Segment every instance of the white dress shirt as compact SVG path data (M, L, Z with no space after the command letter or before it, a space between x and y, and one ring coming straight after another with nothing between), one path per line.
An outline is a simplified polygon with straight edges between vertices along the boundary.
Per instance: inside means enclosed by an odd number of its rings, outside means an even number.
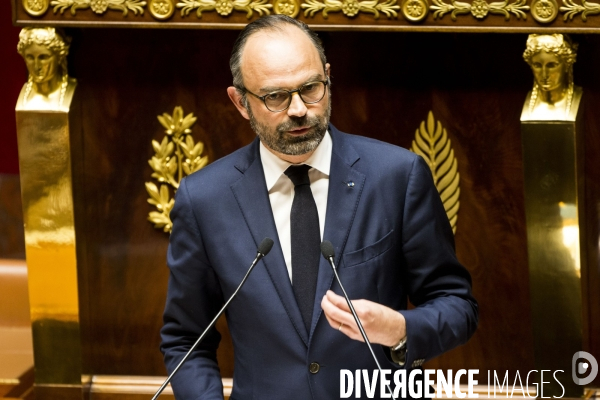
M295 191L293 183L283 172L292 164L279 158L264 146L261 141L260 146L260 155L265 177L270 202L278 235L290 279L292 279L291 236L290 215ZM313 153L304 163L312 167L309 171L310 186L318 211L321 240L323 236L328 193L330 168L332 153L332 139L327 131L325 136Z

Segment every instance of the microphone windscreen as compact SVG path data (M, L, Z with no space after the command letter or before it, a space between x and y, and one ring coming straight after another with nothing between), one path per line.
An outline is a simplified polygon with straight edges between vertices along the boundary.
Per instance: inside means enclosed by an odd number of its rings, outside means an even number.
M263 239L258 248L258 253L263 254L261 255L266 256L270 251L274 243L272 239L271 239L267 237Z
M331 242L326 240L322 242L320 246L322 254L328 261L329 259L330 258L334 258L335 256L335 251L333 246Z

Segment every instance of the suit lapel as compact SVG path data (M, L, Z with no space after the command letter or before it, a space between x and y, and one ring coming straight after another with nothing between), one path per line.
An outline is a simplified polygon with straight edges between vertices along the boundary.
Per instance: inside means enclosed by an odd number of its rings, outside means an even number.
M274 245L268 256L263 259L266 269L285 308L296 330L306 345L308 345L308 335L299 309L296 302L283 255L271 208L262 165L259 154L258 139L242 155L235 167L244 174L242 178L230 186L232 190L244 217L246 223L257 246L266 236L274 239Z
M330 124L329 129L333 142L333 148L330 172L326 217L323 240L328 240L333 244L335 251L335 263L338 268L355 215L365 181L365 175L352 167L358 161L359 156L343 135L334 127ZM320 261L311 332L311 337L322 312L321 301L327 290L331 288L334 275L328 262L322 256Z

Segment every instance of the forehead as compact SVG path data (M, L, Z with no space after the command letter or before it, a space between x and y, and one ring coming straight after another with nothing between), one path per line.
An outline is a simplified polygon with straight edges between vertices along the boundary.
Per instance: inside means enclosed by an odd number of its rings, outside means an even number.
M244 83L248 88L257 90L264 87L294 88L303 83L308 79L316 75L323 76L324 72L318 52L309 37L296 26L283 26L279 29L267 30L258 32L249 37L244 47L241 59L241 67Z
M25 48L24 53L29 54L33 54L37 55L44 54L52 55L54 54L47 46L43 46L33 43Z
M561 60L556 54L547 52L543 50L539 52L532 56L532 61L536 62L540 62L544 63L553 62L561 63Z

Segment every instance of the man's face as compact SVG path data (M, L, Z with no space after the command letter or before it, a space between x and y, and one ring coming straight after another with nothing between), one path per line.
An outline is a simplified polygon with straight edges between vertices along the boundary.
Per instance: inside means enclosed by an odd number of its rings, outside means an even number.
M32 78L33 82L37 83L37 84L49 81L56 75L58 67L58 57L46 47L35 44L32 44L26 48L24 52L24 57L28 71Z
M556 55L542 50L531 58L531 67L536 81L542 91L552 91L564 87L565 85L566 65Z
M327 77L317 51L308 37L296 27L286 25L283 30L259 32L249 38L244 49L241 62L242 73L246 89L260 96L276 90L294 90L306 83L317 80L325 80ZM327 88L323 100L313 104L305 104L297 93L293 94L289 108L280 112L270 112L261 100L247 93L247 117L250 121L251 126L266 147L281 155L297 156L312 153L325 135L331 111L329 89Z

